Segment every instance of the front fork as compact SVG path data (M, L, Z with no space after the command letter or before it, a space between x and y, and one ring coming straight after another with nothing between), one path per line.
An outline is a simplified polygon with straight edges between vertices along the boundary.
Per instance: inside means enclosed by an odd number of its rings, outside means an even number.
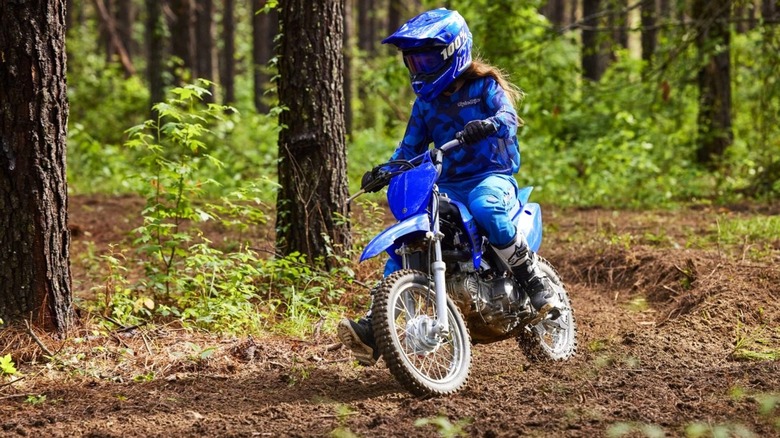
M440 339L447 336L449 332L449 324L447 310L447 298L445 278L446 266L442 256L441 241L444 235L440 232L439 215L439 195L438 188L434 185L431 206L431 218L432 230L426 233L426 238L433 243L434 259L431 265L435 297L436 313L435 321L431 324L426 324L425 336L430 340ZM403 264L403 268L409 268L409 264L407 258L409 254L406 248L402 246L396 253L402 256Z
M431 202L432 230L427 237L433 241L434 255L432 266L437 314L435 324L432 325L429 336L434 337L438 336L445 337L449 332L447 308L447 298L445 277L446 265L443 260L441 245L441 240L444 235L440 232L439 211L439 196L438 187L434 186L432 201Z

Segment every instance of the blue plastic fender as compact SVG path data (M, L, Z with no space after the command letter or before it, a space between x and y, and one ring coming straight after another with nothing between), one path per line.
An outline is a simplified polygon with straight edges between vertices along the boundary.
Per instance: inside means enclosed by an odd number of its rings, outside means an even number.
M518 228L525 236L532 251L538 252L542 242L542 217L540 205L536 203L529 203L523 206L518 218L516 220L516 224Z
M430 231L431 226L429 217L427 213L419 213L391 226L375 237L366 245L360 259L361 262L382 253L401 237L415 232L424 231Z

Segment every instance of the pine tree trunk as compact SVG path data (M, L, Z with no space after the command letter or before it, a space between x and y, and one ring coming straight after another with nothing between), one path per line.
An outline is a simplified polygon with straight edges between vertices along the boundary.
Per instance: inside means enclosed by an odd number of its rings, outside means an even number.
M224 92L223 103L227 105L235 104L235 30L234 9L235 7L234 0L225 0L224 5L222 33L223 31L223 47L220 79Z
M217 78L216 69L216 53L214 41L215 27L215 23L213 18L215 13L213 0L196 0L195 7L195 48L195 77L215 82ZM215 87L211 85L207 87L210 93L203 96L204 101L210 103L215 102Z
M344 25L343 40L344 66L344 78L343 82L345 111L344 110L345 126L345 131L347 135L351 135L352 131L353 118L352 101L353 94L352 91L352 60L353 40L352 36L354 27L352 23L352 0L346 0L345 3L343 21ZM391 4L394 2L391 0Z
M134 52L136 48L133 36L133 26L135 19L135 7L132 0L117 0L114 6L115 10L116 32L129 60L132 61Z
M145 0L147 14L146 29L146 36L148 52L147 59L147 78L149 82L150 100L150 106L160 102L164 99L163 64L164 36L164 25L162 19L162 8L161 3L157 0ZM153 114L150 116L154 119L157 117Z
M375 16L376 11L375 4L376 0L358 0L358 22L359 48L365 52L368 56L375 54L376 45Z
M546 4L542 7L540 12L551 22L556 30L563 28L566 24L566 4L565 0L548 0Z
M348 216L344 113L342 37L343 27L343 0L322 0L316 3L305 0L287 0L281 4L280 14L281 34L278 85L280 104L287 108L280 116L280 126L278 173L280 187L277 197L277 249L284 254L299 252L306 255L311 263L323 256L327 267L333 267L338 261L326 257L329 253L344 254L350 243L349 225L342 219Z
M733 140L731 113L730 54L730 34L729 25L731 0L694 0L692 10L693 18L699 28L697 43L699 54L704 59L703 66L697 75L700 93L699 100L697 161L711 168L716 168L722 156Z
M600 21L599 14L601 11L601 0L584 0L583 5L583 15L582 46L581 64L583 71L583 77L592 81L599 81L604 72L606 63L604 59L604 55L602 51L602 42L598 30Z
M405 13L407 14L405 2L402 0L388 0L388 20L387 35L389 35L396 31L404 22Z
M275 51L275 44L274 40L278 32L278 13L276 10L266 13L256 13L265 6L267 0L250 0L252 7L253 49L253 65L254 99L255 107L258 113L267 113L270 108L267 102L268 98L265 96L265 92L271 87L271 77L268 64L274 55Z
M65 164L68 108L66 84L65 20L65 0L43 0L32 2L0 2L0 163L0 288L0 316L5 322L32 317L33 322L47 329L62 332L68 329L71 319L71 283L69 259L70 235L68 228L68 199Z
M609 15L609 26L612 32L612 39L614 44L619 46L624 49L628 48L628 14L627 12L628 4L627 0L610 0L611 13ZM612 47L607 47L608 51L612 52ZM651 2L654 0L644 0Z
M761 14L764 21L777 24L778 20L777 14L780 3L780 1L774 0L761 0Z
M649 66L652 62L653 56L656 50L657 42L657 25L658 5L656 0L645 0L641 7L641 36L642 58Z
M174 76L179 84L185 81L190 81L191 75L196 73L195 56L195 10L194 0L169 0L169 4L172 14L169 24L171 41L171 47L172 55L178 58L181 62L178 69L174 70Z

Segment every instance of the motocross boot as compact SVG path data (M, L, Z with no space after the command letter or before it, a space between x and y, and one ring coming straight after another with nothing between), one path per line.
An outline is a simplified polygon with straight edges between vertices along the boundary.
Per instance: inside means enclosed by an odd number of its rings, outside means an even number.
M556 319L561 313L553 291L544 280L545 276L539 267L535 255L529 248L524 236L519 232L513 241L507 246L503 248L493 247L496 252L510 267L516 279L528 295L532 306L542 316L550 315L552 319Z
M353 321L347 318L342 319L338 325L337 330L338 336L342 343L350 349L360 365L367 366L373 366L379 358L379 352L374 339L370 313L357 321Z

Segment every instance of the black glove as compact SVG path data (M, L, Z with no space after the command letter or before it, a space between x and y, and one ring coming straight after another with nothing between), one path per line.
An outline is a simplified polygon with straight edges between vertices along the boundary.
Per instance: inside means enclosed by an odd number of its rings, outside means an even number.
M379 167L375 167L375 168L371 170L366 172L363 176L361 180L361 188L367 193L371 193L376 192L381 189L385 185L384 181L379 181L387 177L387 172Z
M486 138L490 135L496 132L496 129L492 122L485 120L475 120L467 123L462 132L462 139L465 143L470 144L476 143Z

